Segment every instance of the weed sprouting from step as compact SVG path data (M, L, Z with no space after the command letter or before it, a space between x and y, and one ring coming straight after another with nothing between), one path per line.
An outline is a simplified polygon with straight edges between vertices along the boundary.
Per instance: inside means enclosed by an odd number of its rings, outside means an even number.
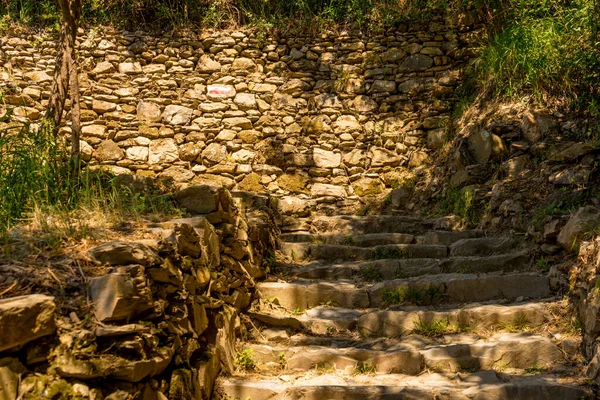
M359 363L355 368L354 373L357 375L362 374L360 375L371 374L375 374L376 370L375 366L373 363L369 362L362 362L364 363Z
M536 364L532 366L524 369L524 372L530 374L541 373L546 372L547 368L538 366L537 364Z
M290 313L295 316L298 316L302 314L302 311L300 307L295 308L293 311L290 312Z
M337 328L333 326L328 326L326 329L326 334L330 336L335 335L333 334L337 333Z
M370 282L377 282L382 281L382 276L380 270L374 267L370 266L360 270L360 274L365 281Z
M281 368L284 369L285 369L286 365L286 358L285 351L284 353L283 351L278 354L278 362Z
M382 301L387 305L407 303L420 304L422 299L421 293L419 290L412 288L406 288L402 287L395 289L389 289L385 290L381 297Z
M521 332L527 330L530 326L530 322L526 314L520 313L514 317L511 322L504 322L499 324L501 328L510 332Z
M236 363L239 368L246 371L251 371L256 369L257 365L255 358L255 354L252 348L247 348L237 353Z
M540 266L540 271L544 272L548 272L550 268L548 261L544 259L544 256L541 256L537 261L536 259L536 264L539 268Z
M353 236L352 235L348 235L341 239L340 244L343 245L350 246L356 244L356 242Z
M401 248L378 247L375 251L375 259L391 259L404 258L407 256L407 252L405 249Z
M275 253L273 251L269 250L268 250L265 255L263 259L263 265L267 274L272 273L276 273L280 272L278 266Z
M332 373L335 371L335 367L329 363L325 361L320 361L314 365L314 368L318 374L325 374Z
M451 324L448 318L444 319L429 321L431 322L423 321L419 315L418 321L414 321L413 333L429 337L437 337L461 332L461 327L455 324Z

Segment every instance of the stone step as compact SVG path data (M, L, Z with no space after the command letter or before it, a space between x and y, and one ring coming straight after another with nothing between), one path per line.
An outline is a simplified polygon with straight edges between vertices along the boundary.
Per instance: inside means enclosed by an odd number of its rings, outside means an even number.
M380 259L411 258L445 258L448 254L448 247L441 245L394 244L376 246L372 247L361 247L342 245L284 242L280 244L280 249L283 254L295 260L300 259L327 260L357 260Z
M260 344L246 344L244 349L252 349L254 361L264 369L285 367L288 371L307 371L315 369L320 371L335 370L350 374L366 370L386 374L396 373L411 375L419 374L427 368L439 372L457 372L463 370L474 371L484 369L524 369L531 368L550 369L554 366L567 361L567 356L556 343L547 337L520 333L501 333L487 338L481 339L472 335L455 335L447 337L448 344L440 344L428 345L422 341L404 341L385 346L379 342L365 343L332 342L329 347L313 345L285 347Z
M514 376L507 380L506 376L499 377L495 371L483 371L471 374L463 373L455 377L448 377L438 373L424 374L418 377L401 375L356 375L351 377L326 374L315 376L299 376L289 380L281 378L264 379L259 377L252 379L234 377L220 378L217 382L216 400L244 400L248 399L283 400L348 400L352 399L373 400L437 400L442 399L471 400L591 400L595 396L590 388L573 384L565 384L559 377L547 374L531 376Z
M551 303L532 302L534 303L494 304L479 306L472 306L436 311L427 309L404 311L380 311L364 313L356 321L357 330L364 337L401 337L410 333L425 334L434 334L438 331L456 328L467 331L479 329L498 328L504 328L521 330L541 326L549 320L550 314L548 308Z
M525 270L530 267L530 255L527 249L515 252L493 256L457 257L452 257L440 259L424 258L386 259L369 261L347 262L339 264L323 264L319 262L310 263L295 272L291 271L293 276L304 279L350 279L354 277L359 277L368 281L378 281L442 273L481 273L499 271L507 272Z
M450 245L460 240L465 239L477 238L484 237L485 233L481 230L450 231L434 230L436 231L431 231L422 236L417 238L417 241L422 244L439 245Z
M304 314L297 316L278 316L267 313L251 313L250 316L267 325L285 327L294 330L303 329L311 334L320 335L328 334L332 331L358 331L362 337L401 337L411 334L435 335L450 330L468 331L492 328L505 329L529 329L541 326L550 319L548 308L557 303L545 302L526 303L471 305L465 307L444 309L425 307L410 307L406 310L398 311L383 311L361 310L332 307L318 307L307 310Z
M415 235L403 233L375 233L343 236L337 235L314 235L307 232L282 234L280 238L282 242L301 243L326 244L355 246L360 247L367 247L390 244L412 244L415 240Z
M499 299L515 300L520 297L534 299L547 297L550 293L549 278L545 276L532 273L515 273L511 274L488 274L484 275L468 274L442 274L387 281L372 285L359 286L348 281L323 281L315 283L304 280L289 282L262 282L257 285L263 300L275 302L289 310L301 310L326 305L348 308L358 308L385 307L396 304L409 304L424 305L442 303L455 303L478 302Z
M310 230L319 234L332 234L344 236L349 235L356 235L374 233L404 233L416 235L425 233L432 230L434 225L434 221L411 217L391 215L363 216L344 215L336 216L325 216L319 215L313 217L304 219L300 218L289 220L285 220L281 227L282 232L293 232Z

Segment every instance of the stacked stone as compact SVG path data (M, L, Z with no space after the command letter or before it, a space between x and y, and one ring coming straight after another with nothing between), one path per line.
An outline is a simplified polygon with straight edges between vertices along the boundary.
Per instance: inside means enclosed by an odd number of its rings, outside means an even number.
M311 198L320 203L343 205L350 199L379 193L389 184L384 175L396 167L414 167L426 162L429 153L446 142L453 90L474 46L473 31L437 16L430 21L407 24L390 31L365 35L358 32L324 33L314 36L289 33L242 31L228 32L184 31L162 36L139 31L118 33L98 27L80 35L81 80L84 159L92 165L109 167L114 173L173 180L177 185L215 183L226 187ZM36 120L46 105L56 56L56 37L27 35L2 38L2 56L11 68L0 70L0 81L14 89L5 98L17 120ZM69 127L64 126L60 132L68 135Z
M17 399L20 374L26 373L19 391L27 398L44 398L52 385L61 385L61 394L74 391L85 391L83 398L117 400L140 392L143 399L207 399L211 397L213 383L222 367L231 374L234 367L236 337L240 327L239 312L249 307L254 291L255 279L264 276L263 260L259 252L266 252L272 243L269 220L264 211L253 211L254 218L260 218L263 223L248 222L243 211L245 202L238 196L235 200L226 189L204 186L189 188L178 194L181 204L191 211L204 214L190 218L165 222L151 227L162 239L135 242L115 241L102 244L90 250L91 256L101 264L109 267L111 272L92 279L89 284L89 293L97 326L93 330L60 328L58 343L48 345L45 357L32 363L49 360L47 375L33 376L14 358L0 359L0 373L9 376L14 390L7 392L0 391L0 400ZM52 297L38 295L0 301L0 351L14 350L28 342L55 333L55 306Z

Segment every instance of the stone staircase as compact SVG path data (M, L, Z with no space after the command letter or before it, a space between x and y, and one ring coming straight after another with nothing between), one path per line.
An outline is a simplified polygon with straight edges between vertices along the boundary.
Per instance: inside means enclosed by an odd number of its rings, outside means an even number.
M522 236L490 237L480 230L455 231L441 229L449 226L447 218L434 221L400 216L318 216L307 219L291 219L282 224L280 248L290 262L278 264L278 272L271 280L258 284L262 301L248 314L261 332L249 336L239 351L239 371L236 376L219 378L214 397L225 399L478 399L550 399L571 400L591 399L595 396L580 376L579 338L566 328L565 308L550 279L532 260L533 250Z

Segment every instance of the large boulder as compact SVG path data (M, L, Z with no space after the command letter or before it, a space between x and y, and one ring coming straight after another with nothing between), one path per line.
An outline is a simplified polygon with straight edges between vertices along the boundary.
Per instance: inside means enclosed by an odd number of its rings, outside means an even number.
M525 139L531 143L534 143L558 130L558 125L553 116L545 112L535 111L528 111L524 113L521 125L521 130Z
M566 249L572 251L578 251L582 239L584 235L600 227L600 211L598 208L591 206L587 206L581 208L571 216L568 222L560 232L557 239L558 243Z
M117 240L101 244L90 251L91 255L98 261L104 264L109 264L115 266L136 264L148 266L160 263L160 258L151 248L141 243L121 241Z
M52 334L56 329L54 317L56 307L53 297L40 294L34 294L0 300L0 352L16 348L41 337Z
M222 189L216 186L202 185L197 186L190 186L176 193L174 197L179 204L190 212L201 214L207 214L218 210L221 193Z

